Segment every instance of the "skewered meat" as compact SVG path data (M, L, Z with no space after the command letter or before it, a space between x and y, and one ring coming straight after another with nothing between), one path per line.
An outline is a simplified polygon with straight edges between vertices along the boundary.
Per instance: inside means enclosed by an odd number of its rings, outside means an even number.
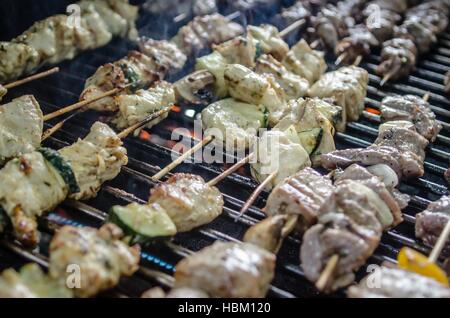
M283 29L295 22L304 19L308 20L311 16L311 8L308 2L298 1L291 6L286 8L282 8L281 13L277 14L275 18L275 22Z
M321 40L325 46L328 50L333 51L337 45L339 39L347 35L348 22L347 18L351 16L349 11L340 10L337 6L331 5L325 5L321 10L317 16L314 23L314 27L317 35Z
M314 170L310 168L306 168L287 178L273 189L268 197L266 205L264 209L265 214L269 216L282 215L298 215L298 230L303 233L305 231L317 222L317 215L320 208L326 201L331 194L334 188L329 177L323 176L318 173Z
M371 48L379 45L377 38L369 31L365 25L358 25L353 27L348 30L349 35L341 40L339 42L335 49L335 54L338 56L343 57L342 62L346 64L350 64L354 62L358 56L365 56L369 54Z
M294 127L291 127L285 131L273 130L264 132L257 142L255 151L257 156L256 162L252 163L250 167L252 176L261 183L271 174L276 172L276 175L267 186L268 189L272 188L281 182L286 178L306 167L311 166L311 162L308 154L301 144Z
M277 28L271 25L263 25L258 27L254 26L248 26L247 32L251 34L253 39L257 42L257 46L263 53L272 55L275 58L281 62L289 51L289 47L287 43L282 39Z
M409 153L403 154L398 149L390 147L375 146L371 146L367 148L359 148L342 150L338 150L321 156L321 163L324 168L331 170L339 168L345 168L355 163L365 166L370 166L378 164L385 164L395 171L399 178L403 177L407 178L412 177L421 177L424 173L423 166L419 157L415 154Z
M93 98L115 88L121 88L130 83L136 83L135 87L144 87L162 79L167 73L165 66L158 63L157 59L152 58L136 51L130 51L128 56L112 63L106 64L98 68L94 75L87 79L84 89L80 96L80 100L85 100ZM107 97L91 103L86 107L99 111L108 111L113 112L118 111L117 105L114 101L114 97ZM127 91L121 91L120 94L125 94Z
M375 1L371 1L371 3L375 4L382 10L388 10L397 13L402 13L406 11L408 7L408 0L373 0Z
M257 43L253 38L252 34L248 32L247 37L241 36L237 37L218 45L213 46L214 51L220 53L224 60L226 64L239 64L251 68L255 65L255 62L258 57L258 53L260 54L264 52L258 52Z
M113 130L105 124L98 122L93 124L89 133L84 139L80 139L75 143L60 150L59 152L71 165L80 189L79 192L71 194L70 197L77 200L85 200L95 197L100 189L101 185L105 182L113 179L120 173L122 166L126 165L128 161L126 148L122 147L123 143Z
M381 55L381 62L376 69L376 73L381 76L389 74L390 78L394 80L401 78L410 74L415 68L416 63L417 49L413 41L409 39L395 38L385 42L383 44Z
M311 85L319 79L326 70L327 66L322 53L311 49L306 41L302 40L293 46L287 54L283 62L287 69L292 72L308 80Z
M445 91L446 93L450 93L450 71L446 74L444 82L445 86Z
M198 289L187 287L174 288L170 292L166 293L161 287L155 287L147 291L142 294L141 298L175 298L173 299L182 298L186 299L205 298L209 298L209 296L204 292Z
M176 99L179 103L198 104L202 104L209 105L214 98L214 85L216 84L216 80L213 74L206 70L201 70L190 74L186 76L174 83L174 88Z
M363 12L366 18L365 21L367 28L380 43L386 41L392 37L394 32L394 28L397 24L402 18L400 14L406 10L406 1L385 1L371 1L366 7ZM395 10L391 10L394 8L387 8L386 5L392 3L394 4L399 3L405 5Z
M284 116L275 127L276 128L283 131L292 126L294 127L300 139L300 144L303 146L310 156L313 163L316 164L319 162L319 155L336 150L333 136L335 131L332 123L323 112L320 107L327 109L333 109L335 107L323 101L307 98L309 99L303 99L293 100L289 102L289 110L288 115Z
M450 289L431 278L426 277L416 273L395 268L382 267L374 272L365 277L358 285L352 286L347 291L348 296L352 298L450 298Z
M269 217L257 223L249 228L244 235L243 240L245 242L253 244L268 251L276 254L279 250L285 238L293 229L296 226L297 216L279 215L274 215L276 216Z
M284 91L287 99L296 99L302 97L306 95L309 88L309 81L287 70L285 66L280 62L270 55L263 54L256 62L255 71L259 74L271 74Z
M32 152L40 146L43 129L43 115L38 103L32 95L25 95L15 99L11 102L0 106L0 165L3 165L6 160L23 154Z
M418 50L418 54L423 54L428 52L433 44L438 40L432 30L427 27L421 18L414 16L404 21L403 24L396 29L395 34L398 37L402 38L411 39L415 44Z
M103 46L110 42L113 36L102 16L97 12L93 4L87 1L80 3L82 18L79 23L86 28L91 33L92 39L92 49L98 48Z
M357 121L364 109L364 101L367 93L368 77L368 72L361 68L354 66L343 67L335 71L324 74L310 89L308 95L312 97L325 98L333 98L336 104L342 107L344 121L341 124L338 130L343 130L347 121Z
M281 118L287 107L286 98L283 90L277 83L273 76L268 74L260 75L242 65L236 64L230 64L225 67L224 77L230 96L238 100L251 104L264 106L269 111L269 125L272 126L276 125Z
M101 291L108 289L117 285L121 276L131 276L138 268L140 256L140 250L139 246L130 247L125 243L121 241L123 234L119 228L112 224L107 224L98 229L86 227L84 228L77 228L69 226L62 227L55 235L50 243L49 251L50 255L49 270L50 276L56 279L66 278L68 274L67 270L69 265L76 264L80 270L81 287L73 290L76 297L87 297L95 295Z
M430 108L429 103L419 97L412 95L406 95L404 96L389 96L383 99L380 110L381 112L381 118L382 122L402 120L406 120L412 122L418 133L432 142L434 141L442 128L442 126L436 119L435 115Z
M311 228L305 233L301 250L301 263L306 276L311 281L316 282L331 256L340 255L333 277L326 290L334 290L346 286L354 281L354 272L362 266L378 245L381 236L382 226L378 219L381 215L389 213L389 209L375 192L358 182L350 180L340 181L326 205L323 205L319 212L319 223Z
M16 238L22 242L29 245L33 245L39 241L36 218L42 215L43 211L48 211L55 207L66 198L69 192L69 187L57 169L39 152L35 151L16 158L8 162L0 171L0 178L2 181L0 189L0 204L3 211L8 217L12 226L13 233Z
M17 272L13 269L6 269L0 276L0 298L69 298L73 297L72 292L67 288L63 279L53 279L43 272L37 264L28 264L21 268L19 272Z
M235 147L237 150L250 148L254 144L259 128L267 127L267 112L259 106L239 102L231 98L216 102L210 105L203 110L201 114L203 129L206 136L213 135L215 139L226 143L227 147Z
M449 6L438 0L439 1L429 1L421 4L413 8L407 12L406 17L407 20L412 19L419 18L423 24L432 26L436 29L433 30L434 33L439 33L444 32L448 25Z
M174 43L163 40L160 41L145 37L141 37L139 40L139 48L140 52L153 59L157 65L160 65L164 67L168 73L174 72L182 69L187 61L187 57Z
M209 223L221 214L224 202L222 195L216 187L210 186L199 176L179 173L172 176L166 182L156 185L151 191L149 203L158 203L168 214L176 226L178 232L182 232L189 231L199 226Z
M175 288L188 287L203 290L212 297L235 298L259 298L264 297L274 276L275 262L275 255L249 243L216 242L212 245L207 247L196 253L185 258L177 264L175 274Z
M172 107L175 102L175 94L172 85L166 82L160 82L146 91L142 89L133 94L116 96L114 99L116 106L119 110L112 120L112 124L120 130L124 129L140 122L152 114L160 110ZM150 128L169 116L167 111L165 114L145 125L146 128ZM143 128L135 130L134 134L138 135Z
M422 239L427 246L433 247L436 243L441 233L450 219L450 196L443 196L442 198L435 202L430 203L426 210L416 215L416 225L415 229L417 237ZM445 253L450 253L450 242L448 239L445 246Z
M188 56L192 56L196 55L204 49L211 47L212 44L217 44L222 43L238 36L244 32L243 27L219 14L213 14L205 16L196 17L185 26L181 28L176 36L171 40Z
M31 72L38 65L39 61L39 55L38 51L34 48L27 45L21 43L5 42L0 42L0 82L4 83L10 81L19 77L23 74Z
M337 185L342 180L353 180L369 188L379 196L388 207L390 211L390 215L386 214L378 218L384 229L390 228L397 225L403 221L401 210L397 202L384 183L376 176L363 167L355 164L349 167L335 178Z

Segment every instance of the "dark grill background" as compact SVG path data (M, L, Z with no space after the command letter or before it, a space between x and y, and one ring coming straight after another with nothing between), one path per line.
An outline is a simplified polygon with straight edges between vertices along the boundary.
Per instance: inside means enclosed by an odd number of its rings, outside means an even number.
M392 93L422 95L429 91L434 111L444 127L436 142L428 148L425 166L425 177L401 184L400 190L413 196L410 206L404 211L405 221L396 228L385 233L379 247L368 263L379 264L384 261L394 262L399 249L403 246L410 246L426 254L430 250L414 238L414 215L425 208L430 202L449 192L442 175L448 167L450 143L450 102L443 92L443 79L450 66L450 34L447 30L439 39L438 45L426 56L420 58L417 71L406 80L379 87L380 78L373 73L380 58L376 51L360 64L371 73L366 106L377 110L383 97ZM30 257L38 257L38 262L47 254L48 242L51 238L52 224L66 224L99 226L112 204L126 204L132 201L145 202L148 197L149 189L155 184L148 178L171 161L171 130L176 127L186 127L192 129L193 118L184 114L185 109L194 109L197 113L202 109L186 106L178 113L174 112L163 122L138 138L127 138L125 142L130 158L129 164L116 179L105 185L97 198L88 202L65 202L41 222L42 241L38 250L28 253L11 252L12 246L3 246L0 250L0 268L18 267L30 261ZM263 193L249 213L237 222L233 221L243 203L258 184L248 177L248 167L219 184L219 188L224 194L226 205L223 215L210 224L189 233L177 235L172 244L153 246L143 249L141 270L131 278L124 279L118 288L104 296L139 296L141 292L155 285L170 286L170 277L149 275L149 269L172 275L175 264L186 254L211 244L216 240L240 240L248 227L264 217L261 209L268 194ZM135 46L124 39L117 39L104 48L79 55L72 61L62 63L60 73L13 90L7 96L8 100L23 94L35 94L45 114L76 101L87 77L91 76L99 65L119 59ZM286 241L278 256L277 273L269 296L280 297L315 297L320 296L303 276L299 263L299 247L302 239L291 235ZM19 1L7 0L0 11L0 40L8 40L22 32L35 21L56 13L63 13L69 1ZM365 112L359 122L348 124L346 134L337 134L336 139L337 148L366 147L376 139L379 120L369 112ZM70 120L64 127L45 143L46 146L59 148L87 134L92 123L102 117L96 112L86 112ZM155 38L170 38L186 20L178 24L171 23L171 18L163 16L155 17L142 11L138 24L140 34ZM175 171L199 174L208 181L218 175L225 166L217 164L210 165L185 163ZM270 22L273 15L279 11L280 7L271 7L242 15L236 20L253 23ZM192 63L182 71L167 80L173 81L192 71ZM334 59L328 58L330 70L334 68ZM222 13L229 13L226 7L221 7ZM341 291L331 296L344 296ZM284 1L282 5L287 6L291 1ZM367 271L363 267L360 276ZM55 124L60 118L50 123Z

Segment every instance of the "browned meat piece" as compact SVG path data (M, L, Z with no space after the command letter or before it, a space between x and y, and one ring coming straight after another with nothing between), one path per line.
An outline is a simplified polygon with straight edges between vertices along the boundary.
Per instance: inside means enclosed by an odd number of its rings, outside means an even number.
M447 223L450 219L450 196L444 196L436 202L433 202L428 206L426 210L416 215L416 224L415 228L417 237L422 239L427 246L433 247ZM450 255L450 240L447 240L446 247L445 245L444 253Z
M177 71L182 69L186 62L187 58L181 50L173 43L163 40L159 41L144 37L139 38L139 50L146 55L154 60L158 64L164 67L167 72L172 72Z
M397 24L402 19L401 15L394 11L390 9L386 9L382 7L383 6L377 3L381 2L386 3L386 1L373 1L368 4L363 12L366 18L365 21L368 30L374 35L377 40L381 43L391 38L394 32L394 28Z
M342 62L345 64L353 64L358 56L365 56L370 54L370 48L374 46L378 46L379 44L378 40L375 37L364 25L358 25L354 27L349 29L349 35L340 41L339 42L335 49L335 54L338 56L343 56Z
M397 148L377 146L371 146L367 148L359 148L342 150L338 150L321 156L321 163L324 168L331 170L338 168L345 168L355 163L365 166L369 166L379 164L386 164L396 172L399 177L421 177L424 173L423 166L420 159L417 155L409 153L403 155Z
M275 255L264 250L252 244L247 243L221 242L217 241L212 245L205 248L198 252L187 257L178 263L176 267L175 278L175 288L188 287L203 290L212 297L217 298L261 298L265 296L269 288L269 285L274 276L275 262Z
M395 34L396 37L404 38L412 40L415 44L418 50L419 54L424 54L428 52L433 44L437 41L437 39L433 29L428 25L418 16L413 16L403 22L404 23L397 28L396 27Z
M423 137L414 130L402 127L392 127L386 128L380 127L380 131L378 137L373 144L380 146L390 147L398 149L403 155L420 158L422 165L425 158L425 149L428 145L428 140Z
M401 269L382 267L364 278L358 285L353 286L348 289L347 293L350 298L450 298L450 289L431 278L426 277L413 272L407 271Z
M339 255L339 260L334 274L325 291L332 291L352 283L355 278L354 274L366 261L376 248L381 238L382 226L377 217L386 212L386 208L378 195L370 189L358 182L350 180L341 180L337 186L333 194L328 201L319 211L319 224L312 227L304 235L301 250L301 264L307 278L313 282L317 281L330 258L334 255Z
M429 103L419 97L412 95L406 95L404 96L390 96L383 99L380 110L381 112L381 118L382 122L404 120L412 122L420 135L433 142L436 138L443 126L436 120L436 117L430 108Z
M418 53L414 42L408 39L398 38L394 38L394 39L384 42L381 54L381 62L377 68L376 73L381 76L389 75L391 80L395 80L407 76L415 69L416 59Z
M385 10L386 10L400 14L405 12L407 10L408 6L408 1L406 0L374 0L369 3L377 5L380 9Z
M268 216L272 216L282 214L291 214L299 216L298 224L298 228L302 233L317 222L317 215L320 208L331 194L334 188L331 181L328 177L322 175L310 168L305 168L296 174L290 177L275 187L269 196L264 211Z
M401 210L397 202L393 196L383 182L376 176L363 167L355 164L349 167L341 174L336 178L336 184L343 180L352 180L357 181L361 184L369 188L375 192L384 202L389 208L392 215L392 220L390 217L386 217L386 221L384 225L384 228L389 228L397 225L403 221L402 214Z
M442 32L447 28L448 24L449 6L445 5L443 1L429 1L412 8L408 11L406 15L406 19L410 19L419 18L425 25L429 25L433 27L433 32L438 33Z
M213 14L211 15L201 16L195 18L185 26L181 28L176 36L172 40L178 47L181 50L189 57L198 53L202 50L208 48L213 44L219 44L234 38L245 32L242 26L234 22L219 14Z

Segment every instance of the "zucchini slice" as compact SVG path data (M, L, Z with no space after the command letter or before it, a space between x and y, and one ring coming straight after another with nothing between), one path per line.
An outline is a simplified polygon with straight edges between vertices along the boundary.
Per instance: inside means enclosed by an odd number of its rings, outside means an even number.
M136 203L132 203L127 206L113 206L110 210L109 216L107 222L113 223L120 227L124 232L127 238L130 239L130 244L148 244L153 242L156 240L168 238L174 236L177 232L176 226L163 208L159 204L141 205Z
M305 131L298 133L301 145L303 146L309 155L313 154L317 149L320 145L322 139L323 133L323 132L322 128L313 128L313 129Z
M58 171L65 182L69 187L70 193L77 193L81 191L79 187L74 173L71 164L62 157L58 151L48 148L43 147L38 149L38 150L44 157L47 161L51 163L54 168Z

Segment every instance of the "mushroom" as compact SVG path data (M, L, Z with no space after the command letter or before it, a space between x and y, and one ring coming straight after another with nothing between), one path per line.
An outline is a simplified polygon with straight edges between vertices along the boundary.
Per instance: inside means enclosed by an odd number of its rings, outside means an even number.
M189 75L175 82L174 86L177 100L192 104L207 104L212 100L213 96L213 85L215 82L215 76L208 71L204 70L200 70Z

